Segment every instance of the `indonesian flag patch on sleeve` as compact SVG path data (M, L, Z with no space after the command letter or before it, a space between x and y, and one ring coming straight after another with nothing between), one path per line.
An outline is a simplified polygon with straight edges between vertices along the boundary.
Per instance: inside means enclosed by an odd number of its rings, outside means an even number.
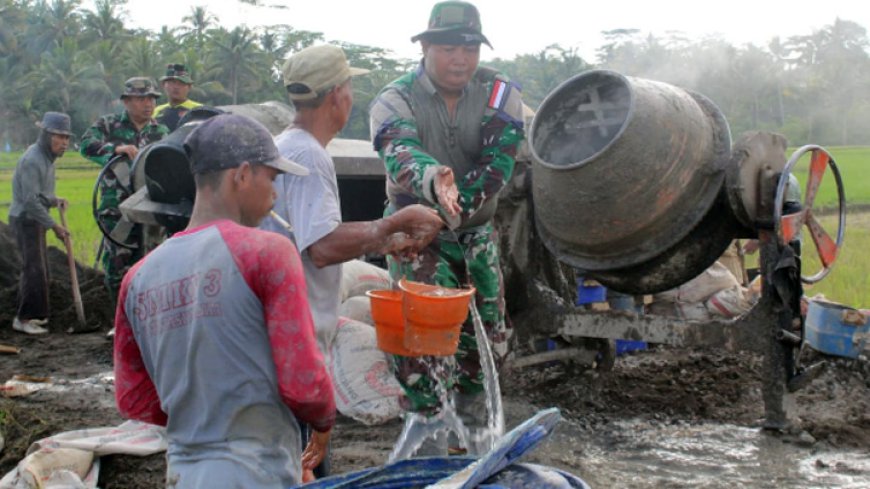
M507 100L511 85L503 80L497 78L494 82L492 91L489 98L488 107L497 110L501 110L503 107L506 100Z

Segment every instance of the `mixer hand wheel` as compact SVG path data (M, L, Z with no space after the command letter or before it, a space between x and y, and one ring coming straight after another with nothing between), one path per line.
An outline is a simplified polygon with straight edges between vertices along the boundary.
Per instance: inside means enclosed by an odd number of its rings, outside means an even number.
M111 159L100 172L96 180L92 196L92 212L98 227L106 239L121 247L129 249L135 249L139 247L136 229L137 225L123 216L116 206L132 194L131 183L131 165L129 159L123 155L118 155ZM114 192L118 203L106 205L104 201L111 202L116 198L110 196L109 192Z
M776 232L781 244L786 245L797 237L802 227L807 226L822 266L820 271L810 276L800 276L803 282L809 284L817 282L829 273L838 255L844 236L846 211L844 189L840 173L832 156L822 146L808 145L797 150L788 161L778 182L774 210ZM824 175L829 167L835 177L839 206L836 240L824 229L813 212L813 205ZM801 210L787 215L783 215L783 208L789 177L798 161L805 153L811 153L811 157L806 187Z

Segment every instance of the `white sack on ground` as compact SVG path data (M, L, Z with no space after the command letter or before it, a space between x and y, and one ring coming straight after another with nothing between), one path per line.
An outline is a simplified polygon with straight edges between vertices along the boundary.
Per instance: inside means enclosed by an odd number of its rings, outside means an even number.
M693 279L677 288L666 291L655 295L653 300L658 301L685 303L702 303L708 300L711 296L720 291L731 288L739 284L738 280L734 276L725 266L716 261L712 266Z
M349 298L364 295L368 290L391 289L389 273L386 270L361 260L352 260L342 264L341 302L345 301Z
M746 288L736 284L736 286L726 289L720 291L711 296L705 303L708 310L715 316L719 316L727 318L735 318L749 311L753 307L753 302L749 299L749 295Z
M403 394L400 386L390 370L386 354L377 347L375 329L369 325L343 317L339 321L336 338L330 351L330 371L334 383L336 406L341 413L369 425L382 423L399 416L402 412L399 401Z
M98 477L99 466L97 457L109 454L124 454L144 456L167 450L167 441L165 428L136 421L127 421L116 427L91 428L60 433L35 442L28 448L26 457L0 481L0 489L44 489L95 488Z
M339 309L339 316L371 325L373 325L373 321L371 315L371 305L370 300L366 295L347 298L347 300L343 302Z

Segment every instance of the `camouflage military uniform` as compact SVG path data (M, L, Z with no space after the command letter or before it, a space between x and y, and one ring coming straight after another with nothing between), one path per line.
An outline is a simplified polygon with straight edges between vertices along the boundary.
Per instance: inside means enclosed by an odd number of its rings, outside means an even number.
M137 132L126 111L119 113L102 116L83 134L81 141L81 155L104 167L115 156L114 151L117 146L130 144L140 148L163 138L169 132L167 127L152 120ZM128 268L142 257L142 249L127 249L116 245L108 240L104 240L105 249L102 258L102 264L106 273L106 284L113 296L119 290L122 279ZM100 189L101 195L98 211L109 228L113 227L120 219L121 215L117 206L130 195L125 187L130 185L128 176L121 175L120 179L111 171L102 181ZM136 225L131 232L131 239L135 239L141 231L141 226ZM125 169L129 170L129 160Z
M383 89L371 106L371 127L374 146L385 163L389 204L387 214L410 204L419 203L436 208L453 230L445 230L411 262L389 261L393 278L406 277L419 281L453 287L472 283L477 289L475 301L498 363L506 356L509 333L505 319L504 289L499 264L498 239L492 223L499 192L511 177L516 151L523 137L522 105L519 87L494 70L480 67L465 89L452 118L421 63L417 70L398 79ZM432 411L439 405L431 373L419 358L397 357L393 358L397 376L404 389L414 411ZM464 323L456 357L459 371L444 380L463 394L477 394L483 391L481 369L471 316ZM458 218L451 218L441 209L433 192L433 178L442 164L453 168L460 197L461 212Z

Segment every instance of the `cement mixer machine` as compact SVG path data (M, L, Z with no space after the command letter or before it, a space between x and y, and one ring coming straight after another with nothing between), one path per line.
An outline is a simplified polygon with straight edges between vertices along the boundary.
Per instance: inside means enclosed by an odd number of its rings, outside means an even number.
M558 259L614 290L630 294L653 294L684 284L712 265L735 238L758 239L760 244L761 299L750 312L735 320L697 323L623 313L568 312L555 318L558 334L566 338L629 339L688 346L705 345L756 351L764 355L762 378L767 426L780 429L787 422L783 398L806 383L820 367L800 365L800 351L804 344L804 326L800 311L802 284L820 281L832 268L843 240L845 225L845 199L841 176L830 153L814 144L800 148L786 161L784 137L764 132L748 133L732 144L729 126L719 109L706 97L660 82L623 76L611 71L590 71L571 78L547 96L535 116L528 135L533 167L532 190L537 230L544 244ZM822 227L812 208L825 173L831 173L838 193L838 229L832 234ZM801 205L784 206L788 179L801 159L810 159ZM822 269L811 275L802 275L801 253L817 253ZM797 237L805 226L802 241Z

